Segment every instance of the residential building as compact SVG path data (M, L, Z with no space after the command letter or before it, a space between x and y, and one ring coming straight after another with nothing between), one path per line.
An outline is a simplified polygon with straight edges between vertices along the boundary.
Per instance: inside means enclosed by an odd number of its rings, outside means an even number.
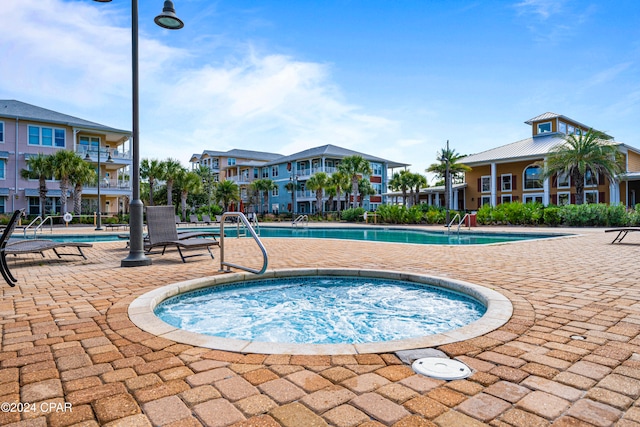
M200 165L209 166L219 180L231 179L238 183L242 192L241 197L244 210L248 212L254 211L276 213L313 213L316 209L315 204L316 194L305 187L309 178L318 172L324 172L329 176L336 171L342 159L347 156L360 155L371 164L372 174L366 177L371 183L376 194L365 198L362 204L367 210L374 210L381 204L386 202L385 191L388 183L389 169L408 166L407 164L399 163L329 144L302 151L288 156L272 153L257 152L244 150L231 150L226 152L206 151L199 155L193 155L191 159L193 169ZM269 195L268 199L257 201L249 190L250 183L257 179L271 179L276 185ZM342 194L341 209L348 207L349 202ZM296 186L296 191L292 192L287 189L290 182ZM327 206L328 210L337 210L336 197L333 206ZM326 193L323 197L323 203L329 202Z
M461 162L471 167L472 171L465 174L466 187L465 192L465 204L467 209L476 209L485 204L496 205L513 201L536 202L561 205L575 202L575 185L568 176L556 176L543 180L541 166L551 149L564 142L563 135L586 133L591 127L562 115L547 112L524 122L531 126L531 137L462 158ZM639 202L640 186L640 150L624 143L613 141L625 158L626 173L619 177L619 182L610 182L602 175L587 173L585 180L585 203L599 203L622 204L632 206Z
M129 143L131 132L110 127L15 100L0 100L0 212L7 212L23 208L31 215L44 214L61 214L61 193L58 182L52 179L46 181L48 189L44 212L40 212L38 180L22 179L20 171L28 168L27 161L30 157L39 154L51 155L60 150L71 150L94 166L99 177L96 183L83 186L82 199L82 210L84 214L91 214L99 210L105 214L113 214L127 211L132 189L129 177L132 161ZM98 185L100 185L101 202L98 208ZM73 201L69 198L67 208L71 211ZM98 154L100 158L100 167L98 171Z

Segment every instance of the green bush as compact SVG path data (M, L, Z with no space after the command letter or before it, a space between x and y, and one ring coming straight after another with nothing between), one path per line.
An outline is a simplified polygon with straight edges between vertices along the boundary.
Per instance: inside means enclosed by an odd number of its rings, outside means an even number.
M558 226L562 224L562 208L555 206L549 206L544 209L543 216L543 220L545 225L550 226Z
M365 211L365 209L360 207L358 208L352 208L342 211L342 219L348 222L363 222L364 220L363 216Z

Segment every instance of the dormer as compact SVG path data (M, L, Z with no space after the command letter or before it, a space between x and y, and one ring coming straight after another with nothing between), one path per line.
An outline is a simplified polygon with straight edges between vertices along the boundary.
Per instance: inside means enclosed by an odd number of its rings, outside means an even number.
M552 134L577 134L586 133L590 128L590 127L567 117L551 112L547 112L524 122L532 126L532 137L544 136Z

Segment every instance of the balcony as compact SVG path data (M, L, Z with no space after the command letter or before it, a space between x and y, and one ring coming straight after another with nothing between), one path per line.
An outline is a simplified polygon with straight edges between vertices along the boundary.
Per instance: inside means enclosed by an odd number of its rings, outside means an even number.
M116 149L114 150L100 147L100 158L101 162L105 162L108 158L110 153L112 160L116 161L121 160L125 160L130 161L132 158L131 151L123 151ZM77 146L75 152L83 158L85 158L87 152L93 161L97 162L98 158L98 149L91 147L91 148L84 146Z
M103 178L100 183L100 189L102 194L107 194L110 192L116 193L127 192L131 191L132 189L131 181ZM97 192L97 184L88 184L83 186L83 191L90 193Z

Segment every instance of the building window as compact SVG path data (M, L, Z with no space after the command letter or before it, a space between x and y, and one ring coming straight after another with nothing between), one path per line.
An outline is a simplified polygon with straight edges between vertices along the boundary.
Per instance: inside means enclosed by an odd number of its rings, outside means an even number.
M378 163L371 163L372 175L376 175L380 176L383 174L382 171L382 165Z
M539 134L548 133L552 131L552 123L550 122L545 122L543 123L538 123L537 128L537 133Z
M501 203L511 203L512 201L512 195L510 194L506 195L502 195L501 199Z
M5 179L6 177L6 159L0 159L0 179Z
M585 203L591 204L595 204L599 203L599 198L598 191L585 191L584 194L584 199Z
M264 167L266 168L262 168L262 178L268 178L269 176L269 172L268 168Z
M378 183L372 183L372 187L375 192L376 195L378 195L382 194L382 184Z
M4 135L4 122L0 121L0 143L4 143L5 142Z
M559 124L559 132L565 134L567 134L567 124L564 122L560 121Z
M273 166L271 170L271 176L274 177L278 177L279 175L279 170L278 166Z
M273 188L272 192L272 196L274 197L278 197L279 195L279 186L278 188L277 186Z
M258 179L259 175L259 171L258 168L254 168L253 171L253 177L254 179Z
M523 195L523 202L526 203L543 203L543 199L544 195L542 194L527 194Z
M6 209L7 201L7 197L0 197L0 213L3 214L7 213Z
M543 188L542 172L542 168L539 166L530 166L525 169L524 174L524 189L527 190L535 189L539 189Z
M491 197L489 196L482 196L481 199L481 206L488 205L492 204L491 203Z
M227 158L227 165L230 166L235 166L236 164L236 159L234 158Z
M482 176L481 179L481 192L490 192L491 190L491 177L489 176Z
M83 148L82 153L90 152L97 153L100 145L100 138L95 137L80 136L78 146Z
M557 187L560 188L570 188L570 178L569 174L565 173L562 173L557 175Z
M558 192L557 197L557 205L560 206L569 205L570 203L570 193L568 192Z
M584 183L585 187L593 187L598 185L598 178L597 174L594 174L591 169L587 169L585 174Z
M508 192L512 191L512 187L511 180L512 182L511 175L512 174L503 174L501 177L501 191Z
M567 134L574 134L575 132L575 127L571 125L568 125L567 128Z
M57 129L46 127L33 126L31 124L28 128L28 145L54 146L60 148L65 148L65 133L64 129Z

